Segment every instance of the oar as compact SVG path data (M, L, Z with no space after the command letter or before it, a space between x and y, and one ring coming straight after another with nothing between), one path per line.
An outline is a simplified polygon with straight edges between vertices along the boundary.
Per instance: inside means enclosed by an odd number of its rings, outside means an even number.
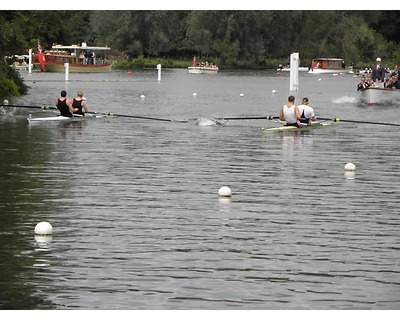
M52 109L56 110L57 109L56 107L46 106L33 106L19 105L1 104L0 103L0 107L7 107L26 108L37 109L48 110Z
M111 117L113 116L118 117L130 118L141 119L151 120L169 122L178 122L185 123L189 121L183 120L175 120L159 118L149 117L144 116L128 115L121 114L115 113L111 113L107 112L105 113L89 112L89 114L102 115L108 116Z
M221 117L223 118L218 117L213 119L220 120L253 120L257 119L266 120L270 120L279 119L279 117L275 116L250 116L246 117Z
M352 120L346 120L338 118L330 118L316 117L320 120L328 120L335 122L347 122L351 123L368 124L380 125L395 126L400 126L400 124L393 123L379 122L366 121Z

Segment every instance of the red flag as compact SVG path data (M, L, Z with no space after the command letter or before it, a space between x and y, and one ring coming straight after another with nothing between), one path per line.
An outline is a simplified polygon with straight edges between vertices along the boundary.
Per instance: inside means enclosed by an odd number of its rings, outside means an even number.
M45 59L44 53L43 53L38 39L38 59L40 63L43 70L44 70L46 62Z
M196 67L196 56L194 56L193 61L193 66Z

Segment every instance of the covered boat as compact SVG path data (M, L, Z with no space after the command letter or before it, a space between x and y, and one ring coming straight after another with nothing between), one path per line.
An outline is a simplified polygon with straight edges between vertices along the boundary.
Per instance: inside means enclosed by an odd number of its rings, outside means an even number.
M69 72L78 73L94 73L109 72L111 71L112 63L106 59L106 52L111 49L108 47L103 47L87 46L85 42L80 45L73 45L69 46L57 45L53 45L51 50L44 51L44 63L41 64L39 60L39 54L33 55L33 65L44 71L51 72L64 72L64 63L69 63Z
M349 73L353 70L352 69L346 68L344 60L339 58L316 58L312 60L311 67L308 73L317 74L338 73Z

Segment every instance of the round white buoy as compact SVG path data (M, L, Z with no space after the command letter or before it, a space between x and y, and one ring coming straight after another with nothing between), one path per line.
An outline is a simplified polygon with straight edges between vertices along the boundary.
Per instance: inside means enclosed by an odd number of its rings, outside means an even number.
M244 93L240 93L240 97L243 97L244 95Z
M35 228L35 234L40 235L50 235L53 233L53 229L50 223L44 221L37 224Z
M274 88L272 91L272 94L276 94L276 90Z
M86 101L86 97L82 97L82 100L85 101Z
M141 95L140 98L143 99L145 98L145 95Z
M9 103L9 102L6 98L3 102L4 105L8 105Z
M321 78L319 78L318 81L321 81Z
M344 168L346 172L347 171L355 171L356 169L355 165L352 163L347 163Z
M193 96L197 96L197 93L193 93Z
M219 189L218 194L221 197L231 197L232 193L230 188L226 186L224 186Z

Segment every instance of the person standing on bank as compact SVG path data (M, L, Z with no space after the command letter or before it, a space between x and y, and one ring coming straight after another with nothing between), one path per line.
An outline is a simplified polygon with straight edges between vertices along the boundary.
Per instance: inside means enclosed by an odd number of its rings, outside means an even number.
M311 106L308 105L309 101L310 100L306 97L305 96L302 100L302 104L298 106L297 107L299 111L301 117L300 118L300 123L308 124L312 121L316 121L317 119L315 115L314 110Z
M288 103L281 107L280 112L279 119L286 122L285 126L294 126L298 127L300 126L298 121L301 117L297 106L294 105L295 99L296 98L292 95L288 97Z
M73 115L74 110L70 102L67 98L67 93L64 89L62 92L61 90L61 97L56 99L56 106L60 112L60 115L66 117L72 117Z
M73 109L73 113L81 116L85 116L86 115L84 114L89 112L85 101L83 99L83 92L80 90L77 91L77 96L74 98L73 99L71 103Z

